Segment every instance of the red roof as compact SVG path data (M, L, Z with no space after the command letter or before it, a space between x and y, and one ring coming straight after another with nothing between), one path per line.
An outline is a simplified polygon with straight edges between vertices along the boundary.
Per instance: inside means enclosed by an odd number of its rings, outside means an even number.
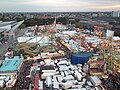
M34 90L39 90L39 85L38 87L40 76L39 78L39 74L36 74L34 84Z

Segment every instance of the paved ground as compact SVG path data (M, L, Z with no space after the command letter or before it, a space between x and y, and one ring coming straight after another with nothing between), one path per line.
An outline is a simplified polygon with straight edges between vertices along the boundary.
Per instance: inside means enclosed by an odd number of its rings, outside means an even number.
M0 60L4 60L4 56L7 51L9 47L14 48L15 47L15 43L17 39L17 37L22 36L25 32L27 29L20 29L22 30L18 30L18 32L16 34L16 40L15 41L13 40L14 41L9 41L6 43L0 44Z

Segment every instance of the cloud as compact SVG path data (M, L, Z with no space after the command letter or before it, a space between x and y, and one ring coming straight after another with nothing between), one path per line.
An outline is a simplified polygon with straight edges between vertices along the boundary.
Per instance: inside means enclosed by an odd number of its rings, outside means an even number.
M104 6L100 7L102 6L92 7L92 8L100 10L116 10L120 9L120 5L119 4L117 5L112 5Z
M105 11L110 10L119 10L120 8L120 0L0 0L0 11L24 11L25 13L25 11L29 12L27 11L32 12L43 12L50 11L48 12L57 11L61 11L59 12L64 11L62 12L67 11L72 11L70 12L75 11L95 11L102 10L100 11L107 10Z

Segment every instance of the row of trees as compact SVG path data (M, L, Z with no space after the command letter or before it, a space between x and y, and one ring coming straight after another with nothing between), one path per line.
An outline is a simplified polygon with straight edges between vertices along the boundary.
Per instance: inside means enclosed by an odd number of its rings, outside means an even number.
M25 22L20 26L20 30L22 28L24 28L28 26L42 25L48 25L53 23L55 19L56 18L46 18L48 19L40 18L31 18L33 19L29 19L25 20ZM57 18L57 22L55 23L59 24L57 23L65 25L70 24L73 26L75 26L77 28L84 29L82 28L87 29L89 28L84 26L83 26L79 24L79 21L81 20L77 19L71 19L67 17L59 17L61 18Z
M53 23L55 19L56 18L46 18L48 19L40 18L31 18L33 19L29 19L25 20L25 21L20 27L20 29L24 28L28 26L42 25L48 25ZM71 24L77 28L84 29L94 30L93 29L95 28L92 26L83 26L79 24L80 19L71 19L67 17L59 17L61 18L57 18L57 25L58 23L66 25L67 24ZM120 36L120 32L119 30L116 32L115 33L116 36ZM113 28L113 30L114 30L114 29Z
M40 18L31 18L33 19L29 19L25 20L24 24L27 26L31 26L40 25L45 25L52 24L54 22L55 18L46 18L48 19ZM57 19L57 23L67 24L68 20L66 17L62 17Z

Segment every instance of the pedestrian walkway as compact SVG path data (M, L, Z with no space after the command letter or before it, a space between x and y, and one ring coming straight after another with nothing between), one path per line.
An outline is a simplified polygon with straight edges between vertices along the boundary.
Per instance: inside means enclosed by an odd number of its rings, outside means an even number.
M0 45L0 60L3 60L4 58L5 53L6 53L9 46L9 44L8 43L4 43Z

